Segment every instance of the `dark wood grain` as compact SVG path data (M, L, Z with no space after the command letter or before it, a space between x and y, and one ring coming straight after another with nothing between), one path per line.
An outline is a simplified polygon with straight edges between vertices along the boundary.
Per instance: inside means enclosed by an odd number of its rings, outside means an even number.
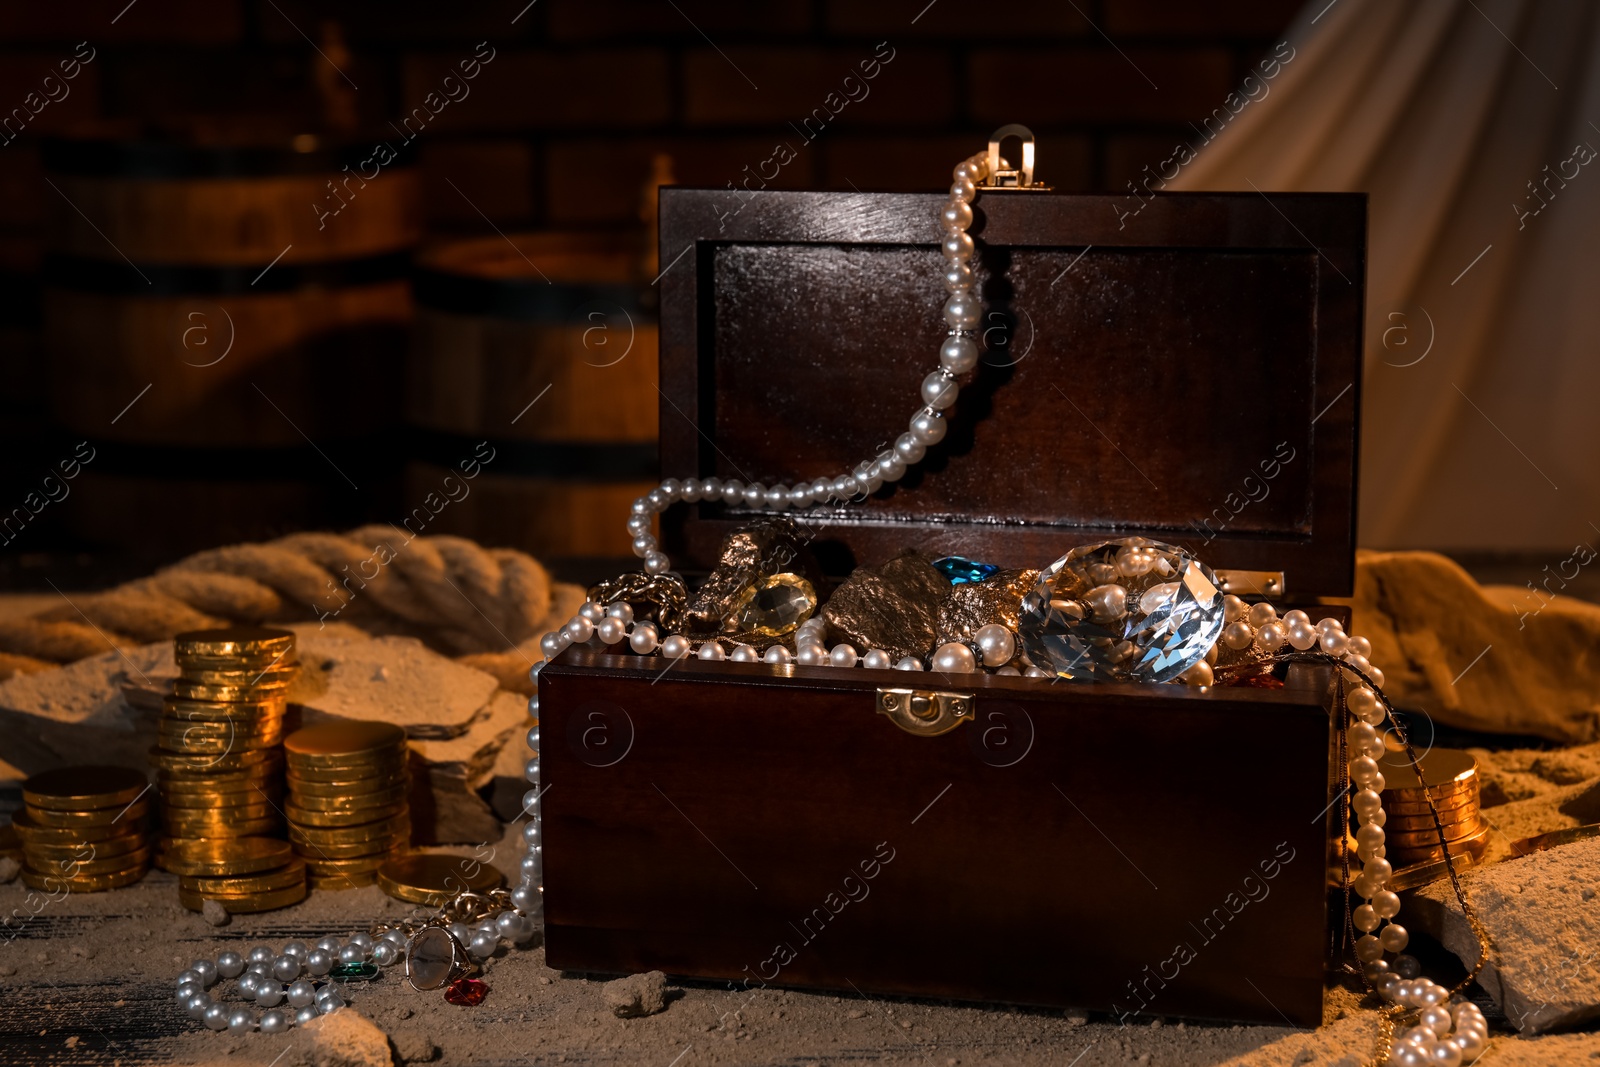
M839 574L914 544L933 554L956 552L1014 566L1041 565L1076 544L1134 532L1184 544L1214 566L1286 571L1288 591L1303 596L1348 594L1352 578L1366 201L1358 195L1251 194L1163 194L1119 229L1118 197L985 194L976 207L989 354L958 402L947 439L915 473L862 504L804 512L825 565ZM725 191L668 189L661 196L663 275L661 452L664 475L733 477L769 485L838 474L902 433L943 335L936 195L763 192L737 198ZM718 504L676 509L665 532L669 551L689 567L706 565L728 530L752 513Z
M1315 1025L1320 1021L1325 940L1329 722L1317 677L1297 675L1288 690L1193 690L1180 686L1046 684L988 676L947 677L683 660L662 674L659 660L572 649L540 672L548 962L572 970L670 972L727 981L1132 1011L1144 1000L1152 1014ZM873 711L875 688L908 681L975 692L978 721L936 738L913 738ZM894 857L868 882L859 866L887 848ZM868 889L839 908L850 875ZM771 960L784 944L796 955L775 974ZM1180 944L1194 952L1186 966L1167 964ZM1272 880L1259 867L1290 852Z

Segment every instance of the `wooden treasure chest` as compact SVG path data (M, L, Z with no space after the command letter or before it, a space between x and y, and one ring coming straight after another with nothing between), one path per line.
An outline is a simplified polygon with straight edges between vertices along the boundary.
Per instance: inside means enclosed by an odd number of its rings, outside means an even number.
M1119 683L638 656L591 642L566 648L538 673L547 963L580 973L649 971L728 983L1071 1007L1116 1013L1318 1025L1329 950L1328 857L1336 826L1327 670L1299 664L1260 686ZM938 449L902 480L859 502L792 511L819 569L835 580L908 549L1011 567L1043 567L1078 545L1137 535L1184 547L1213 567L1225 591L1304 605L1350 592L1353 576L1366 206L1361 195L1156 194L1132 217L1120 197L982 188L974 205L985 353ZM943 341L939 195L664 189L661 194L660 456L664 476L792 483L830 475L895 440L899 414ZM665 515L661 546L687 575L712 567L725 537L764 511L721 501L680 505Z

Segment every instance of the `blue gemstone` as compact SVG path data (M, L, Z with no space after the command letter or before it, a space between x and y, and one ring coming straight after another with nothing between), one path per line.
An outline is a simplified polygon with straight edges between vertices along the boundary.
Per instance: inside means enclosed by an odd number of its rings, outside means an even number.
M933 566L946 576L954 585L985 580L998 572L1000 568L996 565L980 562L957 556L946 556L932 562Z

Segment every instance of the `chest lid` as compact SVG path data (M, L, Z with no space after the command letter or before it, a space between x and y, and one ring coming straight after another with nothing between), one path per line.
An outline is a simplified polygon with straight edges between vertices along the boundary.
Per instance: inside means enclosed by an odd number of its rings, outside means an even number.
M1345 595L1353 582L1367 199L1359 194L1154 194L1148 198L981 190L973 206L983 357L950 412L949 433L905 477L862 502L792 512L827 570L838 575L914 546L930 556L958 554L1006 566L1044 566L1073 546L1117 536L1146 536L1182 545L1215 568L1283 574L1274 596ZM939 195L667 189L661 191L661 463L663 476L736 478L769 486L836 476L892 445L906 428L946 335ZM681 505L664 515L663 548L684 567L709 567L725 534L760 512L719 502Z

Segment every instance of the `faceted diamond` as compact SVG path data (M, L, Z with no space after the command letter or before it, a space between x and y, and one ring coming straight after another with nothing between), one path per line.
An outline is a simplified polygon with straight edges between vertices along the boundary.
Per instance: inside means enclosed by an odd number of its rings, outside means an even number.
M350 980L370 980L376 978L379 973L379 968L375 963L367 962L343 962L334 966L330 973L330 978Z
M791 633L817 610L818 600L814 587L808 580L798 575L785 572L766 577L746 592L734 606L731 630L738 633L751 633L769 637L781 637Z
M449 985L444 994L445 999L450 1003L463 1006L476 1006L484 1000L488 991L488 985L480 980L472 978L461 978Z
M407 976L413 987L419 990L442 988L458 970L458 942L446 929L434 926L422 929L409 942L407 950Z
M1000 568L996 565L980 562L957 556L946 556L932 562L933 566L946 576L952 584L961 584L982 581L994 575Z
M1202 659L1216 643L1224 624L1223 599L1215 573L1180 547L1141 538L1127 538L1076 548L1044 570L1035 589L1024 598L1018 631L1035 666L1068 679L1098 681L1173 681Z

